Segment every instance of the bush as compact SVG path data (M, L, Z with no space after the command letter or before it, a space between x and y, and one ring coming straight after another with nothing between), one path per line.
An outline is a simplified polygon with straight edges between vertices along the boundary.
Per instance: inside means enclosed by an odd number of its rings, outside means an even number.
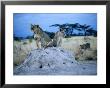
M86 60L95 60L91 57L87 57L89 58L86 58Z
M18 38L16 38L13 40L20 42L22 41Z
M29 42L32 43L32 38L31 39L30 37Z
M15 36L13 37L15 41L21 42L22 39L23 41L23 37L17 37Z
M65 36L65 38L71 38L71 36Z
M23 45L26 45L27 43L28 42L23 42Z

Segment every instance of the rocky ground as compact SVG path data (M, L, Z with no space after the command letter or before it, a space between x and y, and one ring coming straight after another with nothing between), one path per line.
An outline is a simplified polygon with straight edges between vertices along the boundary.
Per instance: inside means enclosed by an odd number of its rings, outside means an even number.
M24 61L23 63L22 63L18 66L14 68L14 75L96 75L97 73L97 64L96 60L94 61L88 61L84 62L86 61L77 62L75 59L75 55L71 51L63 49L64 48L58 47L48 47L50 48L42 49L37 49L31 50L27 57Z

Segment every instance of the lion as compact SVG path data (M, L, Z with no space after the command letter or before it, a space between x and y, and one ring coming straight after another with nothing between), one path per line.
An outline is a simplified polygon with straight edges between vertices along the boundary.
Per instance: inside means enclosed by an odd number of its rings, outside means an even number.
M50 43L51 39L42 29L39 25L32 25L31 23L31 29L34 33L34 39L36 40L36 44L38 48L42 48L46 46L48 43L49 41Z
M64 34L65 30L60 28L60 30L56 32L54 38L48 43L46 47L53 47L51 46L56 47L61 47L62 41L62 40L65 36L65 32Z
M41 29L39 25L32 25L31 23L31 29L34 33L34 39L36 40L36 44L38 48L42 48L53 47L60 47L62 42L62 38L63 39L65 35L64 34L64 29L59 28L61 29L60 30L56 32L54 38L52 39L48 36L49 35L45 33L42 29L42 27Z
M62 41L62 40L65 36L64 31L65 33L65 30L61 28L60 29L60 30L56 32L54 38L53 37L53 42L57 47L61 47Z

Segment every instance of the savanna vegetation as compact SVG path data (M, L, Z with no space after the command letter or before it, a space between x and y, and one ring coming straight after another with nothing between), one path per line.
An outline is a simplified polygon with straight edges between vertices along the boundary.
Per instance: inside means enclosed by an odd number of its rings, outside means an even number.
M63 48L71 51L75 54L76 60L92 60L97 59L97 31L90 26L92 25L82 24L84 25L77 23L67 23L63 24L54 24L49 26L52 27L57 27L58 29L62 29L61 28L65 30L65 38L63 39L62 46ZM32 50L36 48L36 45L33 34L32 36L28 36L24 38L25 37L17 37L14 33L14 58L16 58L16 60L14 60L14 64L17 65L18 65L25 59L27 54ZM55 35L55 33L54 32L50 32L44 31L47 35L48 34L51 39L53 39ZM87 42L89 46L86 46ZM82 48L82 46L85 47L87 48ZM84 38L87 36L89 38ZM75 32L76 30L77 32L77 33Z

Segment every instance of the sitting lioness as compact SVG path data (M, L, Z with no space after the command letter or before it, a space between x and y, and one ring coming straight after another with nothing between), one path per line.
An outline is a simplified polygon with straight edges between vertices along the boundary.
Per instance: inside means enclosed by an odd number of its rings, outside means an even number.
M65 30L61 29L57 32L55 34L54 38L52 39L38 26L40 25L32 25L31 23L31 29L34 33L34 39L36 40L36 44L38 48L41 48L54 47L52 46L57 47L61 46L62 40L62 39L64 36L64 31Z
M65 30L61 28L60 29L60 30L56 32L54 38L53 37L53 42L57 47L61 47L63 37L64 38L65 37L64 32Z
M62 40L65 36L65 32L64 34L65 30L60 28L60 30L56 32L54 38L48 43L46 47L53 47L51 46L57 47L61 47L62 41Z
M34 33L34 39L36 40L36 44L38 48L42 48L47 46L46 45L51 41L51 38L38 26L40 25L32 25L31 23L31 29Z

